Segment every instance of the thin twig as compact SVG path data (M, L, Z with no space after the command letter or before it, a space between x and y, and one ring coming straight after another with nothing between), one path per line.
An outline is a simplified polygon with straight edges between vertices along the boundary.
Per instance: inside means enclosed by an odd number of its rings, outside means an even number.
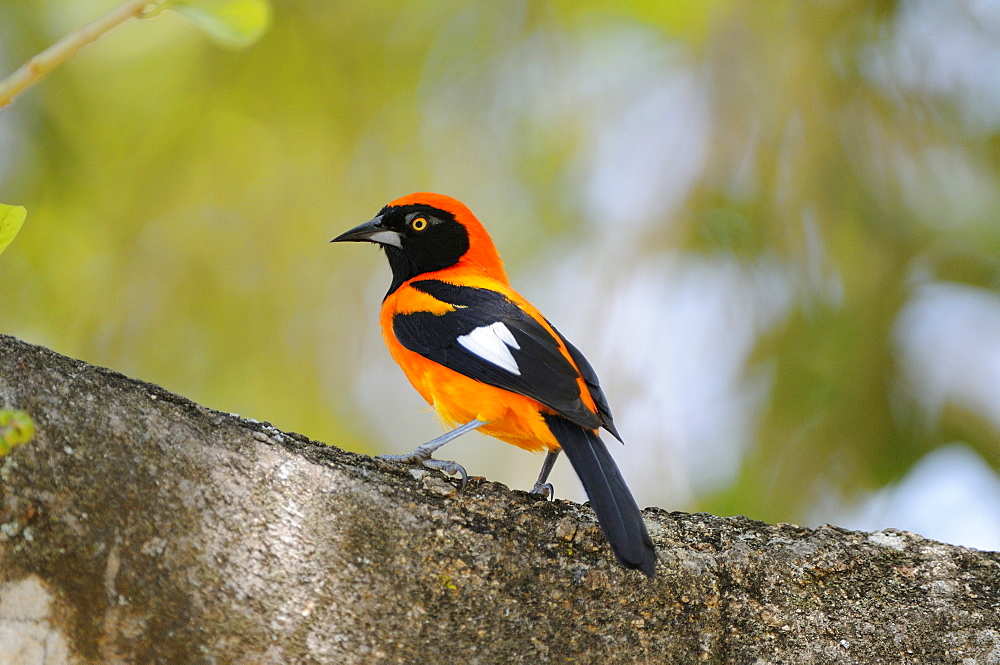
M0 82L0 109L9 104L16 95L37 82L84 47L90 44L115 27L128 20L141 14L152 5L162 2L162 0L128 0L97 19L73 31L31 59L10 75Z

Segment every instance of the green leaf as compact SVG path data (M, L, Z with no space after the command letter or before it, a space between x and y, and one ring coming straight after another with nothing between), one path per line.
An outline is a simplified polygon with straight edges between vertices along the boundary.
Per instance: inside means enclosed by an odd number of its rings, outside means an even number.
M35 425L32 419L26 412L18 410L0 409L0 457L5 455L16 446L30 441L35 432Z
M271 20L271 7L268 0L174 0L168 6L184 16L219 44L232 48L246 48L258 40L269 27Z
M0 204L0 254L9 245L20 230L27 213L26 209L21 206L13 206Z

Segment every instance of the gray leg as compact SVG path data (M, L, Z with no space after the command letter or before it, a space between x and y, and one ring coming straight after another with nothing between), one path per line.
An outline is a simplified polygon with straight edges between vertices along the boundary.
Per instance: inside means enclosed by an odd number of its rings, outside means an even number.
M533 494L539 494L548 499L554 498L554 486L546 481L558 457L560 450L555 451L549 451L546 456L538 477L533 487L530 492Z
M382 459L412 464L419 463L428 468L441 471L447 474L461 474L463 490L467 481L467 474L462 466L452 461L436 460L431 457L436 450L458 437L468 432L487 424L487 421L472 420L418 447L410 453L399 455L384 454L377 456Z

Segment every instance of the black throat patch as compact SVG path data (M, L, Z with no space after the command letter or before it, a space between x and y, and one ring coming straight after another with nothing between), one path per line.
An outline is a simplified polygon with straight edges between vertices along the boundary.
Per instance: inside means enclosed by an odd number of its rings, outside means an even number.
M457 221L452 213L428 205L415 204L411 205L384 208L380 213L383 219L383 226L399 234L401 247L389 245L383 246L392 272L392 282L386 296L391 295L406 281L425 273L444 269L457 263L470 247L469 234L465 227ZM420 216L428 222L422 230L415 230L411 222Z

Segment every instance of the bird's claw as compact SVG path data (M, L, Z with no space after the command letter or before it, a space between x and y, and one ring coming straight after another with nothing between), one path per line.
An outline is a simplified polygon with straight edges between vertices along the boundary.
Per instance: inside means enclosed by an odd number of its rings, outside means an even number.
M463 466L453 461L441 460L430 458L422 461L422 465L429 469L441 471L447 475L453 475L458 474L461 478L461 490L464 490L467 484L467 473Z
M545 483L543 484L536 484L530 491L531 494L540 495L547 500L554 500L554 486L550 483Z

